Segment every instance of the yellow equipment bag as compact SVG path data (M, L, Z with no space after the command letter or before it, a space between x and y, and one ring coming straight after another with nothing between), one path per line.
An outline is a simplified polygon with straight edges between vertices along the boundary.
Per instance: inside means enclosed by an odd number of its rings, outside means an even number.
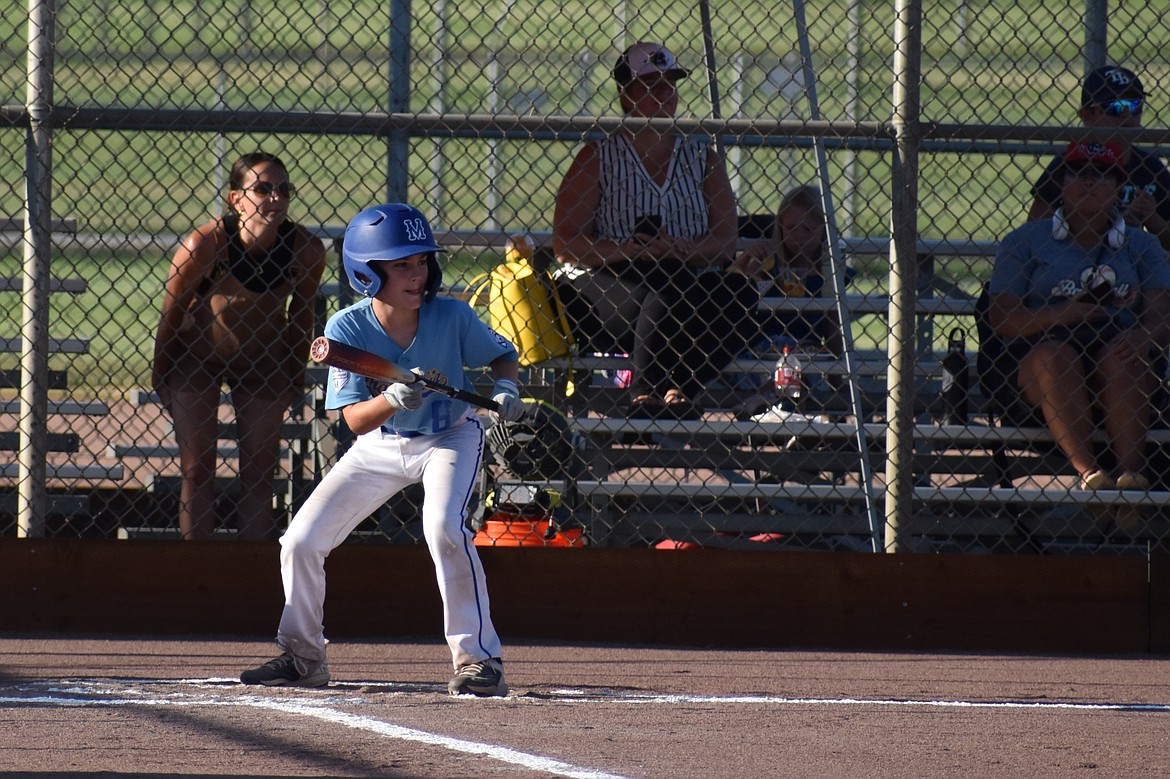
M520 366L530 366L548 359L570 355L574 342L566 315L553 279L547 271L537 270L522 252L508 251L507 260L488 273L475 278L469 284L473 301L480 299L486 289L488 300L489 325L498 333L512 342L518 351Z

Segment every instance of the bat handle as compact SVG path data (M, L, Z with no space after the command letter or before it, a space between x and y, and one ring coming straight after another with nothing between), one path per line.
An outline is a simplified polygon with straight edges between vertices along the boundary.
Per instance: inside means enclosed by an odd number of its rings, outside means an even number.
M494 400L463 390L452 387L421 377L417 380L423 382L424 386L453 398L490 411L498 412L499 404Z

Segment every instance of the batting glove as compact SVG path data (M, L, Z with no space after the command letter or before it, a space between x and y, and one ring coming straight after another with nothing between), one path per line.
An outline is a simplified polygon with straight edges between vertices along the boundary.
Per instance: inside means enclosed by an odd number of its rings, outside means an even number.
M508 379L497 379L493 385L492 398L499 406L497 416L500 420L512 422L521 420L526 411L526 407L520 400L518 386L515 381Z
M394 410L413 410L419 408L422 403L423 386L421 382L416 381L410 384L402 383L393 383L380 394Z

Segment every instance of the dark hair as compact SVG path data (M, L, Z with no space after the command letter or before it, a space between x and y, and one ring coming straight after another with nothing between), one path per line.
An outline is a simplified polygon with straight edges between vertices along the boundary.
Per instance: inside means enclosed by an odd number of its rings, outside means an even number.
M274 155L265 152L257 151L240 156L233 164L229 176L229 190L238 190L243 188L245 176L252 168L262 163L272 163L281 168L287 176L288 169L280 159Z

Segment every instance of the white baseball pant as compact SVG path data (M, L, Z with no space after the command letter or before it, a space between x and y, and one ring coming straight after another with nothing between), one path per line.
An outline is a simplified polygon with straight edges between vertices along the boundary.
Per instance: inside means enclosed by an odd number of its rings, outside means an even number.
M421 481L425 492L422 510L424 536L434 563L444 611L444 629L455 667L501 655L500 641L491 620L485 576L466 519L467 506L481 466L484 443L483 425L472 415L466 421L438 434L407 438L377 430L361 436L314 489L281 538L281 566L285 603L276 640L281 649L311 661L324 661L327 646L323 631L323 607L326 589L324 562L329 553L344 541L351 531L389 498L411 484Z

